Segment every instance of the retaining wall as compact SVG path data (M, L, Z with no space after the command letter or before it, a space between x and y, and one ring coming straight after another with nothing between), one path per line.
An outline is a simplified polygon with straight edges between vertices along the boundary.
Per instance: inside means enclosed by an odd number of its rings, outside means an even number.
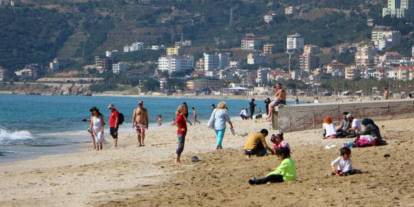
M399 117L403 118L413 116L414 112L414 100L391 100L387 101L366 102L344 103L309 104L305 104L284 106L279 109L273 121L273 128L285 131L297 131L309 129L320 128L324 117L331 116L335 121L339 121L342 117L342 112L350 112L357 118L364 118L369 117L373 118L388 119Z

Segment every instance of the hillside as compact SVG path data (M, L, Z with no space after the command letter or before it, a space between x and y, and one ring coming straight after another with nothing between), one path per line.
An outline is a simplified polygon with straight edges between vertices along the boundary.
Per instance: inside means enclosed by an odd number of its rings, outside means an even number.
M142 41L148 44L163 44L168 45L180 39L182 33L184 38L193 40L194 46L203 49L217 49L239 47L240 39L245 33L254 33L265 42L271 42L276 44L276 50L280 52L284 51L286 35L297 32L305 36L305 42L327 47L346 42L366 40L369 36L370 28L366 26L366 20L368 15L372 16L377 15L380 7L377 1L355 0L309 0L305 2L297 0L281 0L277 1L267 0L178 0L174 1L154 0L70 0L22 0L16 8L5 7L0 9L0 46L0 64L10 69L16 69L27 63L36 62L45 63L57 56L73 66L92 62L93 55L102 54L106 50L121 49L125 45L135 41ZM284 8L289 5L299 6L300 13L291 17L284 15ZM271 11L275 13L274 21L268 25L263 20L263 16Z

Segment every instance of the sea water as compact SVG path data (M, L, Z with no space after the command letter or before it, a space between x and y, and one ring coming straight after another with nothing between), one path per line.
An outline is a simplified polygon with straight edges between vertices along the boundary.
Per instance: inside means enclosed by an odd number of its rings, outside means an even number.
M88 122L81 121L90 117L89 109L94 106L98 107L106 120L109 114L107 107L110 103L114 104L125 117L125 123L121 126L121 130L128 130L132 131L131 122L132 111L136 107L139 100L143 100L145 106L149 112L151 127L156 127L156 119L158 115L162 115L165 124L169 124L175 116L175 111L178 105L187 102L191 116L191 107L196 107L199 121L208 119L212 110L211 104L217 104L221 99L173 98L147 97L102 97L80 96L37 96L15 95L0 95L0 161L6 161L31 158L39 155L69 152L78 149L82 143L90 142L90 137L87 132ZM242 108L248 108L248 104L249 100L225 100L228 106L230 115L237 116ZM257 101L257 110L265 110L263 101Z

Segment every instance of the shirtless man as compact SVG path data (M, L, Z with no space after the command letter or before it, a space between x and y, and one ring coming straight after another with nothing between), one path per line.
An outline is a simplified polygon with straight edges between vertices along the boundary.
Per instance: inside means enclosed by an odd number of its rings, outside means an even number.
M272 120L273 113L274 109L275 106L282 105L286 105L286 97L287 95L285 89L284 90L281 83L277 83L275 87L274 86L275 92L275 100L270 103L269 105L268 112L269 112L268 116L268 120Z
M132 117L133 128L135 128L137 132L138 136L137 135L138 142L138 147L145 146L144 142L145 136L145 130L148 129L149 120L148 115L147 109L143 107L145 106L144 105L143 101L140 101L137 108L133 110L133 119Z

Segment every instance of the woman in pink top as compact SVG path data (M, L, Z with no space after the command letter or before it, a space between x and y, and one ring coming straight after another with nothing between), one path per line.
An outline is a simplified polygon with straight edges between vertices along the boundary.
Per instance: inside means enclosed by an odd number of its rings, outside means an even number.
M272 147L274 152L276 152L276 150L282 148L287 148L290 152L290 147L288 143L285 140L284 142L283 133L281 132L279 132L275 135L274 133L271 137L271 142L273 143L273 147Z

